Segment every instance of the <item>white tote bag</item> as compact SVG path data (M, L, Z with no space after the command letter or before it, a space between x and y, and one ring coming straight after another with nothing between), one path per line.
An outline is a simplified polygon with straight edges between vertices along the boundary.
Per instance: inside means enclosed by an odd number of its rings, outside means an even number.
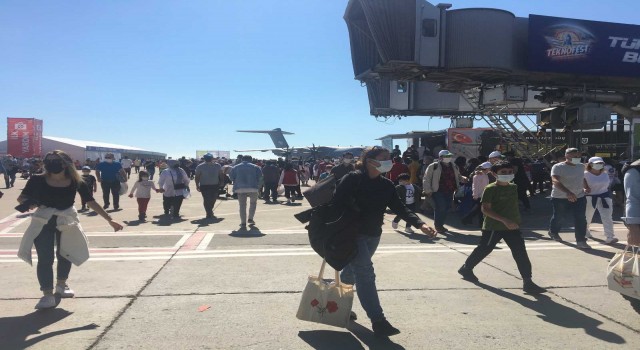
M637 298L640 297L640 294L634 290L633 280L634 282L633 273L634 262L637 266L638 254L638 249L633 247L627 246L623 251L619 252L613 257L608 266L607 275L608 288L621 294Z
M323 280L324 270L327 262L323 260L318 276L309 276L307 284L304 290L296 317L301 320L308 321L346 328L348 325L353 302L353 286L341 283L338 271L335 271L335 281L328 282Z
M636 248L635 247L636 251L635 257L633 261L632 272L632 285L635 292L637 298L640 298L640 248Z

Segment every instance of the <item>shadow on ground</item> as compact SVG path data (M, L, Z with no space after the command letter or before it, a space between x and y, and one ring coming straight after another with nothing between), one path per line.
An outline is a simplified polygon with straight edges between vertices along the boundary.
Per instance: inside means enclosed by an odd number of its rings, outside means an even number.
M89 330L100 327L95 324L89 324L84 326L71 328L44 333L41 330L66 318L73 313L62 309L51 309L33 312L24 316L8 317L4 317L0 318L0 349L23 349L28 348L50 338L78 331ZM38 336L27 339L34 335Z
M605 330L599 328L602 322L567 306L558 303L547 295L543 294L532 296L536 299L533 300L479 282L477 285L482 288L503 298L511 300L539 314L536 316L544 321L564 328L583 329L586 334L594 338L613 344L622 344L626 343L625 339L615 333Z
M315 331L300 331L297 335L314 349L326 349L357 350L366 349L362 346L361 341L368 349L377 350L401 350L406 349L402 346L395 343L389 338L381 338L374 336L373 332L360 324L352 321L347 329L352 333L341 331L319 330Z

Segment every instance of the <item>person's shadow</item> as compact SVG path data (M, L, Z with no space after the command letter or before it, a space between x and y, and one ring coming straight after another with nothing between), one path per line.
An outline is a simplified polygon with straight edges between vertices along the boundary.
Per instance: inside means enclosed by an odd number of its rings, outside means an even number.
M243 229L238 229L233 231L228 235L230 236L240 238L244 238L261 237L265 236L265 234L261 232L259 228L256 226L248 226L247 228Z
M8 317L4 317L0 318L0 349L23 349L31 347L40 342L53 337L73 332L86 330L90 330L100 327L94 323L83 326L65 329L42 334L40 330L62 320L73 313L62 309L57 308L48 310L36 311L24 316ZM26 338L38 334L38 335L30 339Z
M393 350L404 350L404 347L395 343L388 337L382 338L374 336L374 333L370 330L356 322L351 321L348 328L351 333L340 331L321 330L311 331L299 331L298 336L305 342L315 349L326 349L355 350L365 349L360 342L364 343L369 349L378 350L386 349Z
M504 298L514 301L527 308L541 315L536 316L545 321L564 328L582 328L586 334L606 342L616 344L622 344L626 343L625 339L615 333L605 330L599 328L602 322L567 306L558 303L546 294L533 295L536 300L532 300L479 282L475 285Z
M222 222L225 219L216 217L214 218L205 218L192 220L191 223L194 224L198 225L198 227L204 227Z

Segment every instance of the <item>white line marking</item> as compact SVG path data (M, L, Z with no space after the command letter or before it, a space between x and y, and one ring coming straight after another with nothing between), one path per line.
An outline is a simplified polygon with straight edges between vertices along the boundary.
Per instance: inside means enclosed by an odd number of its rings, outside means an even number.
M214 236L214 233L212 232L208 232L210 233L207 233L196 249L198 251L203 251L207 248Z
M175 249L179 249L192 235L194 233L190 233L188 234L184 234L183 236L174 246Z

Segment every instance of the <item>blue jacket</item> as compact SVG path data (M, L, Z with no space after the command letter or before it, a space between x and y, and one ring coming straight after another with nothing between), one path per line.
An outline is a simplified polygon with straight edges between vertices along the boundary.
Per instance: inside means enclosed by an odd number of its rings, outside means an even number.
M230 178L233 182L233 191L235 192L240 189L254 189L257 191L259 188L259 183L262 176L262 171L259 167L247 161L243 161L243 162L233 167L230 174Z

